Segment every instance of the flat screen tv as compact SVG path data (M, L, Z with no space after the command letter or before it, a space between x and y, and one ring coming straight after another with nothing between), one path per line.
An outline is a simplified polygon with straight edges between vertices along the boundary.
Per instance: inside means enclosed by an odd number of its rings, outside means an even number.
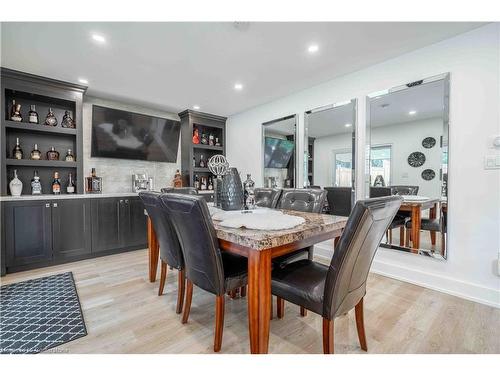
M91 156L100 157L167 162L176 163L180 134L180 122L173 120L93 105L92 120L92 133Z
M287 168L291 158L294 152L294 142L289 140L270 137L265 137L264 164L264 168Z

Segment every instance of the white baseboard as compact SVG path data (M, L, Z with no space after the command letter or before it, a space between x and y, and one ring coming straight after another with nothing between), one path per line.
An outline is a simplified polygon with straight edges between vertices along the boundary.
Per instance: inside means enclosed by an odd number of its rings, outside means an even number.
M430 273L383 261L374 260L371 269L373 273L410 283L441 292L490 306L500 308L500 290L490 288L456 279ZM332 256L332 248L320 245L315 245L315 256L329 262Z

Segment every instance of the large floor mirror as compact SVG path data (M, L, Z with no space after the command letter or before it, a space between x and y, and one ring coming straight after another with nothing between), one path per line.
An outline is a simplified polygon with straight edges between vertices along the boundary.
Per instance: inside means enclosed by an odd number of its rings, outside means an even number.
M382 243L383 247L429 256L445 260L447 251L448 176L449 74L444 74L403 85L370 95L367 100L367 164L369 168L367 175L367 192L370 197L374 197L397 194L403 196L404 201L398 214L392 223Z
M355 176L355 141L356 115L356 100L334 104L305 112L305 127L304 186L322 188L327 189L328 212L336 215L349 216L354 200Z
M285 117L266 122L262 124L263 158L263 183L264 187L275 188L292 188L296 187L296 179L297 173L296 168L297 164L296 160L297 138L296 134L297 128L297 119L296 115L291 115Z

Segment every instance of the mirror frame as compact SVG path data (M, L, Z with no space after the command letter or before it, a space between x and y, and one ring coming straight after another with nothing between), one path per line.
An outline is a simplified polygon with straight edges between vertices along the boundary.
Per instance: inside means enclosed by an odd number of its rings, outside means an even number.
M308 134L309 132L309 115L327 110L333 109L352 104L353 105L352 118L352 133L351 131L352 139L351 145L352 155L352 166L351 181L354 194L354 201L357 200L356 177L356 139L358 123L358 103L356 98L319 107L304 112L304 133L303 142L304 144L303 159L302 163L304 175L303 185L304 189L309 187L308 172L308 153L307 149L309 138Z
M370 103L371 99L379 97L396 92L410 89L415 86L438 81L442 79L444 83L443 114L443 134L442 139L447 138L448 143L447 176L447 210L449 210L450 159L449 133L450 131L449 110L450 92L450 73L448 72L411 82L388 89L375 92L366 96L366 117L365 140L365 179L364 183L365 191L365 198L369 198L370 192L370 170L371 148L371 124ZM445 261L447 258L449 243L449 226L446 231L446 241L443 255L428 249L418 249L418 252L409 248L392 245L388 245L381 243L380 247L404 253L419 255Z
M265 167L264 163L265 141L265 127L281 121L287 120L293 118L295 119L295 124L294 141L295 145L294 156L294 187L292 188L297 188L298 180L298 163L299 159L298 152L299 148L298 133L298 114L294 114L268 121L261 124L261 140L262 138L261 158L262 174L261 172L262 184L265 188Z

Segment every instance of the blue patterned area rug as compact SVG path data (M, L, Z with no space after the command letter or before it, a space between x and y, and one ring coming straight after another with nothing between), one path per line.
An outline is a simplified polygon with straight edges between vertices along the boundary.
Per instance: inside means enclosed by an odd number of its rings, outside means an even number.
M5 354L37 353L57 346L87 335L86 328L72 272L60 274L2 286L0 290L0 353Z

